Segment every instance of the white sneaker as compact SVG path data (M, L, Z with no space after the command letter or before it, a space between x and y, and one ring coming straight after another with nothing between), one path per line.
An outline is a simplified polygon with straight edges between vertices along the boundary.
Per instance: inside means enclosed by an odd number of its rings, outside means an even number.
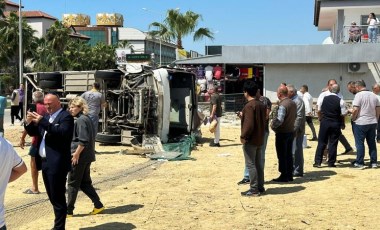
M371 168L378 168L378 164L376 163L372 163L371 166Z
M355 163L353 167L355 169L361 170L365 169L365 166L357 163Z

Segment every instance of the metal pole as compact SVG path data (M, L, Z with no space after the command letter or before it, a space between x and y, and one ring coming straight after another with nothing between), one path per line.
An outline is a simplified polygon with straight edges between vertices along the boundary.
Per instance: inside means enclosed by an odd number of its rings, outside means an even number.
M23 70L23 52L22 47L23 49L22 42L22 2L23 1L19 0L19 84L23 83L22 82Z
M162 52L162 38L160 34L160 58L159 56L160 60L160 67L162 64L162 54L161 56Z

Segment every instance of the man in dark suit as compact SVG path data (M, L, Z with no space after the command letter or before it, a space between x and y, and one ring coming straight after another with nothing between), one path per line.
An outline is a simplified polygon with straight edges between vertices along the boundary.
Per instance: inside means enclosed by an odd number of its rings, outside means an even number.
M27 133L31 136L39 136L38 148L40 152L35 156L36 163L38 170L42 169L42 174L46 190L50 201L53 206L55 215L54 230L61 230L65 229L67 209L66 199L65 195L67 174L71 167L71 152L70 147L73 134L74 121L72 116L66 111L61 108L59 97L53 94L47 94L44 99L44 104L48 112L44 117L35 112L28 112L25 127Z

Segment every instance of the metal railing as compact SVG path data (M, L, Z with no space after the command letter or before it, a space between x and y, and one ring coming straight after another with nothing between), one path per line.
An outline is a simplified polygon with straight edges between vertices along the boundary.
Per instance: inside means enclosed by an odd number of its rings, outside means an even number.
M223 112L232 112L241 111L243 108L245 103L245 99L243 94L241 93L237 93L235 94L220 94L220 95L222 99L222 104ZM209 104L210 96L198 96L198 104L202 109L203 110L208 110Z
M350 41L350 35L349 31L351 27L351 25L344 25L342 30L339 34L339 43L366 43L370 42L369 39L367 30L368 30L369 25L355 25L361 29L359 38L356 42L355 39L352 41ZM380 43L380 30L378 27L377 29L377 43ZM375 26L379 27L379 25L377 25Z

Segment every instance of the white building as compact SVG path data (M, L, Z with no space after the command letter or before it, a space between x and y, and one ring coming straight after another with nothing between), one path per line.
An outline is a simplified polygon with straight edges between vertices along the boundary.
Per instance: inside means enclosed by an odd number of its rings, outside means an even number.
M54 17L44 12L40 11L22 11L22 17L27 21L28 25L30 25L32 29L36 31L34 34L34 36L39 38L43 37L51 26L57 19ZM16 12L18 16L19 5L10 1L5 1L5 16L7 16L12 12Z
M49 15L48 14L41 11L23 11L23 16L27 22L30 27L34 30L35 30L34 36L40 38L41 38L46 34L48 29L54 24L54 22L58 20L54 17Z
M176 60L176 45L172 43L167 42L158 38L153 37L147 33L141 31L134 28L119 28L119 41L128 41L135 53L155 54L155 62L160 64L160 55L161 57L161 64L164 65L169 64Z
M183 60L177 60L176 63L182 65L222 65L226 71L235 68L252 68L258 73L254 78L258 83L266 96L273 101L277 100L276 91L281 82L293 84L298 88L305 84L309 85L309 91L316 99L329 79L336 79L340 85L344 98L348 100L353 99L353 95L346 91L347 82L363 79L369 88L376 82L380 82L380 40L376 43L365 43L347 44L347 36L344 25L350 25L351 21L356 21L360 24L365 24L369 13L373 12L380 17L380 7L379 0L348 0L344 1L338 0L315 0L314 19L314 25L321 31L330 31L331 39L326 39L334 44L308 45L242 46L222 46L222 51L220 55L206 56L198 58ZM225 81L227 89L229 84L234 84L226 75ZM237 93L242 93L238 88Z

